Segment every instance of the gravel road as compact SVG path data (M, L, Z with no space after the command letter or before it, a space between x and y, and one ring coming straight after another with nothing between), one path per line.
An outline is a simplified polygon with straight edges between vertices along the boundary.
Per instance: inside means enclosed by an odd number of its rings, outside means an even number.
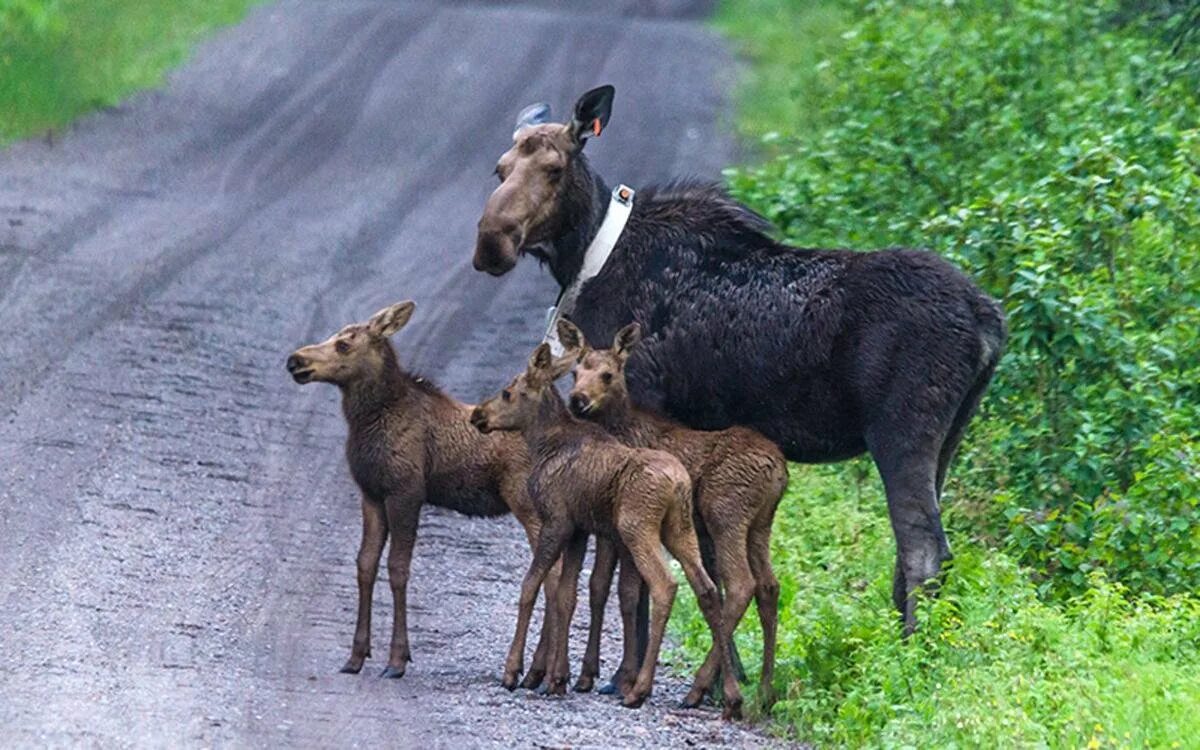
M667 668L649 707L631 712L596 694L555 699L504 691L497 683L528 551L514 520L475 521L426 508L413 565L410 622L415 661L402 681L379 680L391 609L385 581L376 586L375 655L361 676L338 675L353 632L359 509L341 454L344 429L334 387L294 385L282 367L286 353L398 299L415 298L418 313L396 340L403 361L467 401L490 393L522 365L556 289L534 263L497 280L470 269L473 229L517 110L534 99L553 101L558 115L587 87L609 81L619 90L611 128L588 149L609 180L638 185L683 173L714 175L733 156L727 121L730 54L702 23L705 2L488 4L288 0L259 7L243 24L214 36L163 88L87 118L65 134L0 150L0 553L0 728L5 746L64 746L664 747L777 744L748 728L722 724L714 711L676 711L684 686ZM573 659L581 653L586 596L577 615ZM606 672L614 664L615 638L610 637Z

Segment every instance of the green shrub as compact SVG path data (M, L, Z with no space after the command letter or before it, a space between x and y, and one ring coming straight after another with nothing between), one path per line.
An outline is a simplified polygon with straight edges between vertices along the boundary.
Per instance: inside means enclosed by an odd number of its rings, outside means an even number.
M838 5L847 21L838 50L819 64L820 74L796 73L822 95L807 103L828 126L771 138L779 156L762 166L728 172L731 189L774 221L786 239L801 245L929 246L955 261L1005 304L1012 330L1007 353L953 474L949 494L972 512L958 516L965 529L996 542L1036 571L1044 593L1078 594L1095 568L1137 591L1168 593L1195 590L1200 583L1200 546L1187 529L1196 528L1200 468L1195 443L1200 407L1200 106L1194 82L1197 64L1116 3L1076 4L1031 0L1000 2L922 0Z

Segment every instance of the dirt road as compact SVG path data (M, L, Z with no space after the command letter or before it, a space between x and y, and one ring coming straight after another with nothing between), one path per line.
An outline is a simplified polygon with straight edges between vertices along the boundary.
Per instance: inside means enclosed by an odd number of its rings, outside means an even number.
M419 302L413 323L396 338L402 360L468 401L490 393L522 364L556 290L534 263L498 280L470 269L473 229L516 112L531 100L551 100L560 115L580 91L606 81L619 88L612 126L588 150L609 179L636 185L686 172L714 175L731 158L724 95L731 78L729 53L697 19L706 9L690 2L522 4L288 1L260 7L242 25L216 35L164 88L87 119L53 141L22 142L0 153L0 572L0 722L4 745L495 747L757 745L767 740L705 712L674 712L683 684L667 678L641 712L595 695L550 699L501 690L497 681L527 553L515 521L472 521L429 509L423 515L410 592L414 663L401 681L380 681L377 657L359 677L337 674L352 636L359 508L340 453L344 431L334 387L294 385L282 367L287 352L402 297ZM391 599L382 580L376 598L375 654L385 654Z

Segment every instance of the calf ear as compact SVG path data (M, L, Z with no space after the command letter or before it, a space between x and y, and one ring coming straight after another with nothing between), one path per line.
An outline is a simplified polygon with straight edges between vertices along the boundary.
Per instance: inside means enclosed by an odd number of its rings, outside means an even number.
M564 319L560 319L557 323L557 331L560 342L566 352L573 353L573 356L581 355L587 347L587 343L585 338L580 329L568 320Z
M640 325L635 322L629 324L617 332L614 338L612 349L617 356L624 361L628 358L633 348L641 339L641 332Z
M407 324L415 308L415 303L410 300L397 303L381 310L371 317L367 324L369 332L373 335L383 337L389 337L398 331Z
M609 121L615 90L612 85L604 85L591 90L582 95L575 105L573 117L569 125L570 134L576 143L582 146L587 139L594 136L599 136Z
M513 133L514 139L520 131L527 127L545 123L550 121L551 113L550 105L539 101L524 108L517 117Z
M528 374L532 376L538 376L550 370L553 365L553 357L548 343L542 342L534 351L530 357L528 364Z

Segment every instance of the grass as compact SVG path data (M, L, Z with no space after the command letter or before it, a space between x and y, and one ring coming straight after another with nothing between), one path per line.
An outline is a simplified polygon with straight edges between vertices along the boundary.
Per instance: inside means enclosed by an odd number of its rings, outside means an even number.
M864 459L842 466L793 466L791 483L775 524L773 560L782 588L776 686L781 695L771 715L776 729L828 747L1183 747L1200 735L1200 720L1193 707L1200 704L1200 601L1193 597L1129 597L1121 587L1096 576L1086 594L1064 602L1044 602L1027 573L1002 553L991 550L960 532L950 534L956 556L939 598L922 603L922 629L908 642L902 642L889 597L894 546L879 482ZM672 622L682 664L697 665L710 640L691 593L683 586ZM752 607L736 636L753 685L761 659L761 637Z
M185 60L196 41L211 30L240 20L255 0L172 0L151 4L137 0L0 0L0 143L61 128L88 111L116 104L133 92L162 84L166 72Z

